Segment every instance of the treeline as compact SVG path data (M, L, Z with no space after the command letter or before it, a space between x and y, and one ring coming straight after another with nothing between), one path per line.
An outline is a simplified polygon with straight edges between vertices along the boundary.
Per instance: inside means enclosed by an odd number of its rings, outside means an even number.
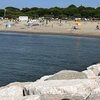
M60 18L67 18L65 17L70 18L76 18L74 17L81 18L100 18L100 7L95 8L91 7L87 7L81 6L78 7L74 5L70 5L70 6L63 8L58 7L48 8L39 8L35 7L31 8L23 8L21 9L13 7L7 7L4 9L0 9L0 17L16 18L19 16L30 16L28 17L33 18L44 17L42 16L47 17L52 17L57 18L55 17Z

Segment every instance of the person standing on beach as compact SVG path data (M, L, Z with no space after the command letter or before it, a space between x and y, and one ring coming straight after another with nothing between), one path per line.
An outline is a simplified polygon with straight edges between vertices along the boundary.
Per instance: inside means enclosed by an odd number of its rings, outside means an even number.
M97 31L98 30L100 29L98 24L96 27Z

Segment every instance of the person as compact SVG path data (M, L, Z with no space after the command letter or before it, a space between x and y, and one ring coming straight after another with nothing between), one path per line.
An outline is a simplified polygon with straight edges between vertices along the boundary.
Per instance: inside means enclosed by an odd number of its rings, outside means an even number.
M7 29L8 25L8 24L6 24L5 26Z
M98 30L100 29L98 24L96 27L97 31Z
M73 29L75 30L79 29L75 26L73 26Z

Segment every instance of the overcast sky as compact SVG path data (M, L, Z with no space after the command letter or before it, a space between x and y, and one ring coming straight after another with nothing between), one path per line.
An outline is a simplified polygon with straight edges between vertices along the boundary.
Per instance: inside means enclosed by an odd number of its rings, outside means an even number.
M48 8L57 6L60 7L66 7L72 4L76 5L77 6L83 5L84 6L99 7L100 7L100 0L0 0L1 1L0 4L0 8L4 8L10 6L16 7L19 8L30 7L28 8L35 7L39 7Z

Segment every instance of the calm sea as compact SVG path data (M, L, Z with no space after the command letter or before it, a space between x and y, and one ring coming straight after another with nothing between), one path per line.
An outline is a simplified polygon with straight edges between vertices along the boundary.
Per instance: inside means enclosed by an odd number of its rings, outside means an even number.
M33 34L35 35L30 34L12 33L0 33L0 86L5 85L11 82L20 81L20 82L29 81L34 81L45 75L47 75L52 74L61 70L66 70L64 69L70 70L74 70L81 71L87 68L89 65L94 64L100 62L100 38L79 37L68 36L54 35L45 35Z

